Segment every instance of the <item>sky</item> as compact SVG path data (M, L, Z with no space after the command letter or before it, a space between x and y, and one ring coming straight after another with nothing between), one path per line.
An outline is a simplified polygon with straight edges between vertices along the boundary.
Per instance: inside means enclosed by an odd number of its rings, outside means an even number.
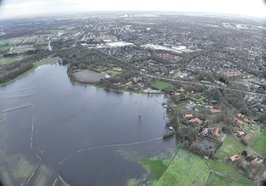
M52 15L68 13L88 12L97 11L167 11L186 12L196 12L226 14L245 16L254 17L266 17L266 5L263 0L2 0L0 11L0 19L20 17L31 17L47 15Z

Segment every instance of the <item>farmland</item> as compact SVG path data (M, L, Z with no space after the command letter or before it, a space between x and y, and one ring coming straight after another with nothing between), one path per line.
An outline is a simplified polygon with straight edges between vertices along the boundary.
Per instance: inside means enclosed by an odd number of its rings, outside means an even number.
M209 168L201 158L187 151L182 149L178 149L175 157L165 172L162 176L154 185L163 185L167 186L178 185L185 185L183 186L189 185L194 185L201 186L205 185L209 172Z

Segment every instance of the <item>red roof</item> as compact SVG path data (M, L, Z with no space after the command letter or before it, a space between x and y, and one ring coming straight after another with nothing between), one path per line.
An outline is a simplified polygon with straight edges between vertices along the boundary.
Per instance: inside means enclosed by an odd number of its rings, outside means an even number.
M200 124L204 122L200 119L198 118L197 118L193 118L189 121L193 123L197 123Z
M185 90L182 86L177 90L180 92L185 92Z
M185 114L184 117L188 119L191 118L193 118L193 115L191 114Z
M219 128L214 128L213 133L214 136L216 137L220 137L221 133L221 129Z
M238 119L239 118L234 117L234 121L236 125L236 126L241 127L242 127L244 123L242 123L244 122Z
M215 108L212 106L208 107L210 108L210 112L215 113L220 113L222 111L219 109Z
M240 159L238 155L233 155L235 156L230 157L231 161L234 161L232 162L239 160Z

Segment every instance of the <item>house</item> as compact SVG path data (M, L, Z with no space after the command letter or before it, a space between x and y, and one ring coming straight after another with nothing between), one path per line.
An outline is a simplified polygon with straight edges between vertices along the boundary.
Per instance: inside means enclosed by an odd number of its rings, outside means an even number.
M191 121L189 122L194 123L202 124L204 122L202 120L196 117L197 118L193 118L189 120Z
M193 118L193 115L192 114L186 114L183 116L187 119L189 119Z
M238 113L236 117L239 119L242 119L240 120L244 119L245 116L243 114L239 113Z
M237 127L242 128L244 123L244 122L239 119L235 117L234 118L234 123Z
M221 129L219 128L214 128L212 134L213 132L213 136L218 138L219 137L221 136Z
M238 137L242 137L246 135L247 134L243 131L237 131L237 135Z
M182 93L186 91L185 90L182 86L178 89L178 92Z
M221 111L221 110L212 106L209 106L211 114L212 113L220 113Z
M243 120L247 123L250 123L251 121L251 119L247 118L246 118Z
M257 159L255 159L251 161L250 164L250 165L254 168L258 167L258 163Z
M233 155L235 156L230 157L230 160L233 162L239 160L241 158L237 155Z
M212 134L212 129L208 128L204 128L201 133L202 135L206 137L207 136Z

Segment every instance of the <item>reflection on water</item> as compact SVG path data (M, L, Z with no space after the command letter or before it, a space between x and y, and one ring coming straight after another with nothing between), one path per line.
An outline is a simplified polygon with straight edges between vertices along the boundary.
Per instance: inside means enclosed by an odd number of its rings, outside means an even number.
M149 96L137 94L112 92L90 86L73 85L69 80L66 73L66 67L52 65L40 68L11 84L0 88L0 108L2 112L0 116L0 170L2 179L5 179L6 183L36 185L51 185L55 183L61 185L65 182L75 185L125 185L129 178L141 178L146 172L138 162L140 156L151 156L173 147L175 140L164 142L161 138L164 132L165 120L165 111L161 104L164 100L164 96Z

